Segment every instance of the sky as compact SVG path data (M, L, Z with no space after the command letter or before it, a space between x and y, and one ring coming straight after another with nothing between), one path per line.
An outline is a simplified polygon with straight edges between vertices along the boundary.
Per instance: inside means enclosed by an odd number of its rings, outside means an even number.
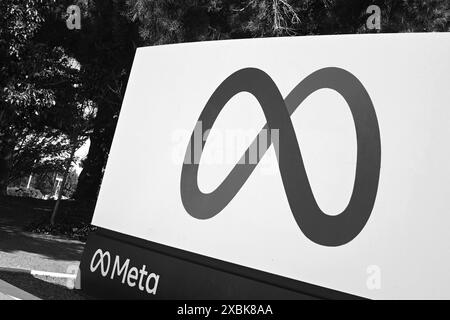
M81 168L80 163L87 155L89 150L90 143L90 139L89 139L76 151L75 155L80 161L78 161L75 167L77 174L80 174L82 170L82 166Z

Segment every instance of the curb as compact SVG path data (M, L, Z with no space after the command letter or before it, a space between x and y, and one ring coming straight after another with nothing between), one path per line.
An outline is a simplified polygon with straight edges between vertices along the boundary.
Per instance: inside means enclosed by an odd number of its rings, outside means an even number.
M45 276L55 278L76 279L77 275L77 274L60 273L43 271L37 270L32 270L17 268L4 267L0 267L0 272L18 273L25 274L30 274L34 276Z

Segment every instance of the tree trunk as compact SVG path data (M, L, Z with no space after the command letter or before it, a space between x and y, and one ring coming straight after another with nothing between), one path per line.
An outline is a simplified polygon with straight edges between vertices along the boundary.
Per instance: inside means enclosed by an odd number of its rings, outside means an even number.
M78 181L77 187L74 196L74 198L78 200L89 200L96 199L98 193L102 178L103 168L106 161L106 156L104 152L100 141L95 137L91 135L89 152L86 159L83 163L83 169L79 176Z
M0 196L4 196L7 195L7 191L8 183L6 181L2 180L0 180Z
M2 139L0 142L0 195L7 195L7 189L9 181L10 173L12 166L12 159L15 145L11 139Z
M114 114L110 107L106 106L100 106L95 122L96 122L94 130L90 137L90 148L86 159L83 164L83 169L79 177L77 187L74 196L75 199L80 200L96 200L98 195L99 190L103 176L103 171L105 167L112 142L116 124L116 118L114 118Z
M93 90L93 99L97 105L97 114L94 123L94 130L90 136L90 147L88 155L83 165L83 169L79 177L77 187L73 198L80 200L96 200L103 176L103 171L106 164L122 102L123 96L131 67L135 51L135 43L139 38L138 27L137 23L132 23L121 14L126 7L124 2L97 0L95 4L96 9L91 22L96 28L94 34L89 37L88 41L96 40L93 46L93 50L90 55L81 54L79 60L87 72L85 73L87 81ZM84 42L79 44L83 51L87 44ZM90 78L91 74L99 74L100 78L96 77Z

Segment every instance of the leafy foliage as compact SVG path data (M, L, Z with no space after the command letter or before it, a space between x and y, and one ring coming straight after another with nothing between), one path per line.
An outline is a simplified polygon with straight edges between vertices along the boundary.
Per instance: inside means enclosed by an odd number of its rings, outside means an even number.
M93 103L85 98L81 81L79 63L67 54L66 50L60 46L54 46L45 42L40 34L42 25L46 22L45 16L57 7L55 1L28 0L24 1L7 0L1 2L0 7L5 14L0 19L0 69L2 76L0 83L0 193L6 193L6 187L10 182L31 171L45 168L60 171L63 163L61 159L74 145L78 146L86 139L93 116Z
M1 0L0 5L0 71L3 75L0 79L0 192L4 192L9 182L32 171L41 174L48 172L62 172L72 151L90 137L91 145L75 194L78 199L96 199L118 118L136 46L211 40L281 36L378 32L365 29L367 6L374 4L381 8L382 32L418 32L449 31L450 2L446 0L191 0L60 0ZM72 3L81 6L82 30L68 30L65 25L66 9Z
M89 223L84 222L72 223L63 222L53 225L48 224L47 219L42 219L32 223L26 227L26 231L44 234L51 235L63 236L70 239L86 242L90 232L95 231L97 228Z

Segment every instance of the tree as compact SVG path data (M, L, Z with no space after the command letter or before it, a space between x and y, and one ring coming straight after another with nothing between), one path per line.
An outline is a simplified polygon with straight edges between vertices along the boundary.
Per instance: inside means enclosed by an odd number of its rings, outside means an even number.
M88 101L95 106L95 118L84 134L89 136L91 142L90 149L81 174L75 195L76 199L96 199L115 129L136 46L238 38L371 32L364 27L368 15L365 9L372 4L378 5L382 12L383 32L448 31L449 3L444 0L431 0L426 3L418 0L319 0L315 1L269 0L187 0L183 1L167 0L94 0L82 1L64 0L46 10L36 11L40 18L36 20L31 19L29 32L37 42L30 45L24 40L13 47L18 49L1 51L9 57L13 57L28 48L26 60L34 61L34 68L42 69L42 61L50 61L55 70L61 70L57 57L74 57L79 64L79 69L74 79L64 81L71 73L66 70L52 75L65 75L53 84L47 79L48 87L38 78L17 81L13 76L18 68L11 58L5 64L10 70L7 82L15 86L1 84L5 88L14 88L4 90L2 101L7 101L0 116L4 123L14 123L13 118L30 119L26 126L27 130L36 127L35 107L28 107L39 102L43 106L39 112L41 118L45 115L45 125L71 137L70 130L60 123L61 119L82 119L71 111L66 114L60 110L77 110L76 104L72 103L70 97L76 96L75 101ZM3 130L0 167L9 167L1 172L11 171L11 150L16 150L18 142L25 138L18 138L17 132L23 133L18 125L14 125L12 131ZM82 30L68 30L65 26L66 7L74 3L81 7ZM16 14L1 20L2 26L23 20L23 16ZM14 108L18 98L28 97L27 108ZM17 6L13 0L8 0L2 3L6 10ZM71 90L69 83L79 83L78 90ZM30 4L35 7L42 2L29 0ZM36 33L35 20L41 29ZM33 50L40 53L31 58ZM27 36L17 39L31 39ZM53 51L53 58L47 57ZM59 109L63 105L71 107ZM39 130L34 128L35 136ZM24 64L19 69L25 70ZM18 82L24 89L19 89Z
M1 11L6 13L0 19L0 52L1 58L0 69L3 76L0 81L0 193L5 194L8 183L20 176L35 171L51 170L58 171L65 167L67 154L85 140L87 135L92 131L92 116L96 111L95 104L86 97L87 90L83 86L79 62L72 58L63 46L56 45L47 38L45 33L51 17L62 9L55 1L28 0L23 1L8 0L0 3ZM56 31L61 34L65 27Z
M12 164L15 146L26 130L39 120L39 114L56 103L55 102L52 90L42 87L38 84L48 64L58 64L60 56L58 50L52 50L34 42L33 38L43 21L42 12L48 9L53 1L27 0L23 1L5 0L0 3L0 45L0 71L2 75L0 79L0 194L5 194Z
M80 177L76 194L77 198L96 198L111 143L127 80L136 43L144 45L156 45L172 43L239 38L321 34L357 33L372 32L365 29L365 22L368 16L365 9L372 4L378 4L382 11L383 27L386 32L441 31L448 30L448 0L432 0L429 7L423 1L365 0L305 0L301 1L279 0L189 0L182 1L168 0L128 0L126 1L114 1L107 4L103 1L92 1L93 7L87 10L87 23L93 30L88 41L84 40L93 50L86 59L81 59L83 65L93 77L85 79L95 91L101 94L92 99L100 106L94 131L91 137L91 145L85 167ZM124 12L133 23L124 20ZM116 61L113 66L104 61ZM136 38L137 25L140 39Z
M84 167L79 179L78 187L74 196L78 199L96 199L113 136L136 46L138 35L136 25L125 17L126 2L119 0L93 0L89 1L63 1L57 9L46 17L46 23L43 28L46 40L56 46L64 47L80 64L80 72L82 79L82 87L86 97L94 103L96 108L96 113L92 129L89 134L90 142L90 147L88 155L84 162ZM65 26L65 10L69 4L76 4L80 6L82 16L81 21L82 30L68 30Z

